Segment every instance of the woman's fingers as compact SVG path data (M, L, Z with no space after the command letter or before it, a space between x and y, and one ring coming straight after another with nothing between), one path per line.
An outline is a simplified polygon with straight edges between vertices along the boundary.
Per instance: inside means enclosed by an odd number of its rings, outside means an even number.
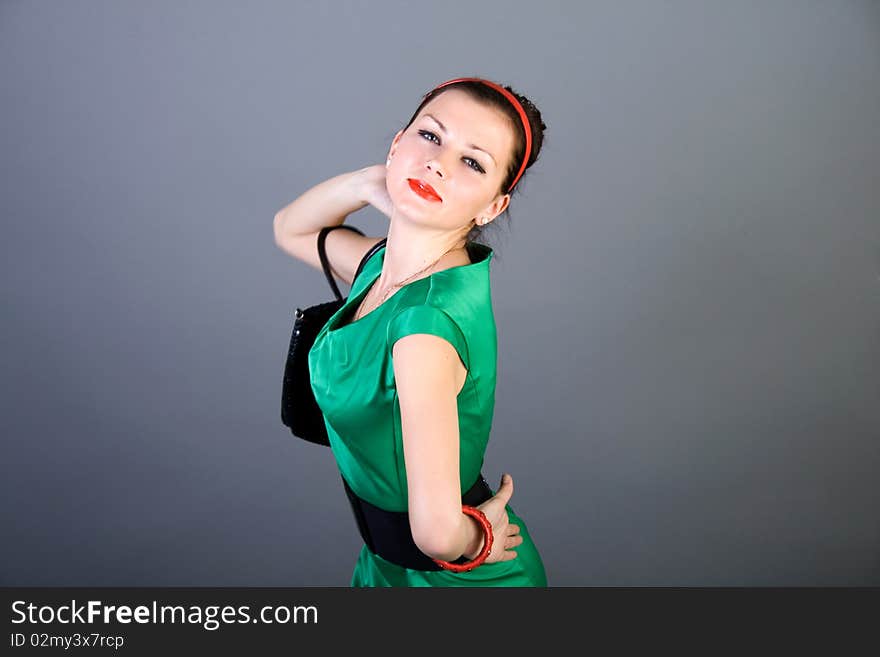
M522 544L524 540L522 536L512 536L505 540L505 550L508 550L512 548Z
M522 544L525 540L520 534L521 529L519 525L510 523L506 507L514 492L513 477L506 472L501 479L500 486L493 497L477 507L486 513L493 528L493 534L496 538L495 544L498 549L493 546L489 562L514 560L518 556L514 548Z
M504 547L505 551L522 544L524 542L524 538L520 534L520 527L515 524L509 524L507 530L507 535L504 542Z

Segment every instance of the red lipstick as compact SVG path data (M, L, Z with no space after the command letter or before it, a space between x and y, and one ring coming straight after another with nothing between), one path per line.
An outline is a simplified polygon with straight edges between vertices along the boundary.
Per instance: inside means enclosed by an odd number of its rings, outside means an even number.
M419 195L428 200L442 202L441 198L431 186L423 180L408 178L407 181L412 190Z

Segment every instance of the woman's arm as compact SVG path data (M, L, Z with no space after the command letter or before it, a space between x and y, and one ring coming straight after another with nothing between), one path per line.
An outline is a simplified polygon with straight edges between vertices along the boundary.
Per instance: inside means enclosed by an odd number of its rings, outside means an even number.
M461 499L457 395L466 372L454 347L444 339L431 334L412 334L397 340L393 347L393 364L400 408L408 491L408 506L411 528L415 544L430 557L452 561L466 553L476 553L482 543L482 531L475 521L461 512Z
M384 165L372 165L356 171L340 174L309 189L288 205L276 213L273 224L275 242L283 251L323 272L316 239L322 227L342 225L348 215L370 204L390 215L392 208L386 187ZM325 243L325 250L332 273L350 285L358 266L364 255L381 237L362 236L352 231L342 230L328 233Z
M292 202L277 212L274 218L274 228L276 236L281 235L293 236L313 233L326 226L341 225L347 216L366 206L368 202L365 197L363 181L366 169L340 174L311 187Z

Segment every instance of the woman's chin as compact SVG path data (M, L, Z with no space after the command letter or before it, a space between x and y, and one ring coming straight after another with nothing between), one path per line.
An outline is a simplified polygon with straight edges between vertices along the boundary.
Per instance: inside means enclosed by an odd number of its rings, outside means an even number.
M405 199L392 198L392 202L395 212L404 215L408 218L415 219L422 217L431 217L436 216L440 203L432 202L417 198L404 198ZM413 192L408 190L407 193L410 197L416 196Z

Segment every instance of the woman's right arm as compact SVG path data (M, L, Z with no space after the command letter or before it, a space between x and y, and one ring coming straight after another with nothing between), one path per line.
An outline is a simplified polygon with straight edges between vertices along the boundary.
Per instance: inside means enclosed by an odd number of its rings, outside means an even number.
M276 213L273 224L275 243L285 252L317 269L322 270L317 248L317 236L321 229L327 226L337 226L343 224L348 215L372 203L384 212L381 190L385 189L384 166L376 165L335 176L309 189L288 205ZM351 284L355 271L363 256L380 238L365 236L346 230L336 230L328 234L325 243L325 248L333 273L347 283Z

